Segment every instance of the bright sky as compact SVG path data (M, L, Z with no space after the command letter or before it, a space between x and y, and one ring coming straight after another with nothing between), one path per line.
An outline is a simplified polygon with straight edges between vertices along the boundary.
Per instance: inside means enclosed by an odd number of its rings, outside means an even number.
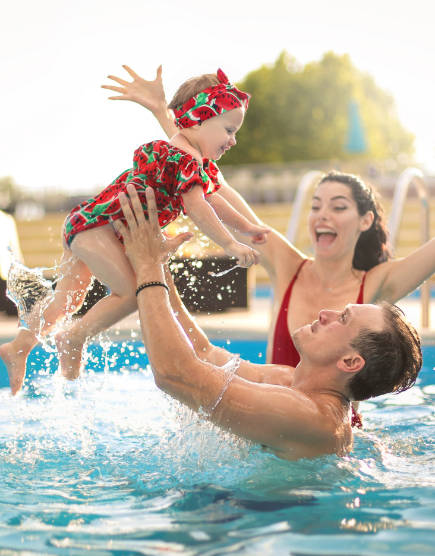
M123 76L122 64L128 64L146 78L152 78L159 63L163 63L168 100L185 78L222 67L233 82L263 64L273 62L284 48L303 64L320 58L324 52L349 53L356 67L372 74L379 85L394 95L402 123L417 136L417 161L425 163L429 170L435 170L435 126L433 61L435 57L435 37L430 0L367 0L357 3L346 0L305 0L301 2L270 0L261 3L250 0L205 2L198 0L16 0L2 3L0 14L0 91L0 176L12 175L18 184L27 188L59 188L86 193L106 185L130 164L134 148L147 141L164 136L149 114L137 105L106 100L109 93L100 87L108 73Z

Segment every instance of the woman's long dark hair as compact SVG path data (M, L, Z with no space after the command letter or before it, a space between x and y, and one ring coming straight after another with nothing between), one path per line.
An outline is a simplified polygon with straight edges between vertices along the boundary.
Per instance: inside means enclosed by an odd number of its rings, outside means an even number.
M319 185L326 182L339 182L349 187L352 193L353 198L357 205L359 215L362 216L368 211L372 211L374 215L372 226L361 234L356 245L353 260L353 267L358 270L369 270L376 265L386 261L392 256L387 245L387 228L382 207L379 202L377 194L371 186L366 185L360 177L350 174L333 171L327 174L320 180Z

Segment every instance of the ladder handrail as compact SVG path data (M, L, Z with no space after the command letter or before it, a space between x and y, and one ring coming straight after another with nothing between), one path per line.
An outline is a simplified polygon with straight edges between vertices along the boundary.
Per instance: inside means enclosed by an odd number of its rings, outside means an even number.
M421 244L426 243L430 238L430 213L428 188L421 170L411 167L404 170L400 175L395 186L392 207L388 225L390 238L390 244L394 254L403 213L404 205L410 185L414 185L417 191L420 200L421 214ZM430 299L429 280L421 285L421 326L425 328L429 328L429 305Z
M409 187L411 184L415 185L419 198L423 206L428 205L428 189L424 179L423 173L419 169L410 167L404 170L400 175L395 186L391 212L388 225L390 238L390 243L393 248L396 246L398 234L403 213L403 209ZM429 230L427 235L426 242L429 238Z
M300 222L300 219L307 195L314 181L320 178L323 174L322 172L314 170L308 172L303 175L298 185L293 205L292 212L289 222L286 235L287 239L292 243L295 241Z

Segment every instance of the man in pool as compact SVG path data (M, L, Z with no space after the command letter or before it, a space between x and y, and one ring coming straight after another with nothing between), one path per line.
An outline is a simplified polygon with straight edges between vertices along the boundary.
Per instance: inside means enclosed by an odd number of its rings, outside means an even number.
M212 345L181 303L165 264L168 258L191 234L183 234L171 239L166 238L159 228L154 196L151 190L147 192L149 220L145 219L135 188L128 186L130 203L125 195L121 194L121 204L128 223L128 229L118 221L114 225L123 238L127 255L136 273L138 306L143 336L156 384L161 389L196 411L202 410L215 424L241 437L263 445L282 458L295 459L333 453L343 455L351 450L350 400L362 400L385 393L404 391L414 384L421 367L422 359L418 334L396 307L389 305L347 305L342 312L325 310L320 311L318 320L295 331L293 339L302 359L297 367L253 364L245 361L231 365L225 365L234 356L225 350Z

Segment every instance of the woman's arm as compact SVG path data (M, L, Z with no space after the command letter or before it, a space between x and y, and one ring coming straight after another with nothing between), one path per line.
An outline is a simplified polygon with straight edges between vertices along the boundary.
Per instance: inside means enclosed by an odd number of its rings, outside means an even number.
M368 286L372 288L372 293L370 301L374 302L383 300L394 303L417 288L435 272L435 237L406 257L380 264L369 272L368 279Z

